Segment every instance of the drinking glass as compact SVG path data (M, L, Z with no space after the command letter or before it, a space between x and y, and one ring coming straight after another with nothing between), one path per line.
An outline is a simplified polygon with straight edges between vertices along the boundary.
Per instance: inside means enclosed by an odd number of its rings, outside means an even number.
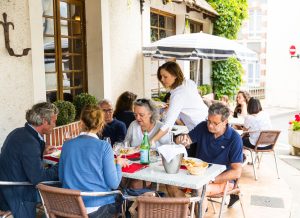
M71 137L69 131L65 131L64 134L64 141L66 141L70 139L71 139Z
M111 145L111 141L110 137L105 137L102 139Z
M114 154L117 156L121 155L120 154L120 150L121 150L123 146L122 147L122 143L118 142L116 142L115 144L114 142L113 148Z

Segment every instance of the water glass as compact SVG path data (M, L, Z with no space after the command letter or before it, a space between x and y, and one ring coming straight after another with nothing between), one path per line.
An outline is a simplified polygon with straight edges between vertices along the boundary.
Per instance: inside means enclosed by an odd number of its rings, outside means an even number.
M116 142L115 144L114 142L113 148L114 154L117 156L121 155L120 154L120 150L121 150L123 146L122 147L122 143L118 142Z
M111 145L111 141L110 137L105 137L102 139Z
M70 139L71 139L71 137L69 131L65 131L64 134L64 141L66 141Z

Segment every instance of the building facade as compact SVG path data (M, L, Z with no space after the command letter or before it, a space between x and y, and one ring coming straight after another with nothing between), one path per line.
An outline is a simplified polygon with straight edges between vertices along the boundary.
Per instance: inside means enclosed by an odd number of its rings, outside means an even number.
M142 47L150 43L157 37L163 37L173 34L184 33L186 21L188 18L194 31L199 31L199 25L204 32L211 33L212 29L212 21L217 14L204 0L179 0L175 1L153 0L139 1L121 0L117 1L105 0L45 0L39 1L33 0L21 1L13 0L0 2L0 20L4 22L3 12L7 15L7 22L14 23L14 29L9 24L9 44L16 54L22 54L23 48L31 48L28 54L21 57L11 56L6 48L4 31L0 31L0 62L2 78L0 82L1 97L0 104L4 108L0 116L1 126L0 140L2 143L7 134L13 129L24 124L25 120L25 112L31 105L40 101L60 99L68 99L81 92L88 92L94 95L99 99L108 98L114 102L123 91L132 91L140 97L151 97L151 73L156 70L158 65L157 61L143 58ZM205 61L202 69L206 72L210 72L210 61ZM181 63L189 78L189 63Z

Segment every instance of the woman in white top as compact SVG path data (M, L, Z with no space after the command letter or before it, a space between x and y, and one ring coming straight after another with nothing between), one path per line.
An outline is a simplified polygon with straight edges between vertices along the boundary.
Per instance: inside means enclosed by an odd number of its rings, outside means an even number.
M134 111L135 117L135 121L132 122L128 128L127 133L124 141L128 141L130 145L131 146L135 147L140 145L143 139L143 135L145 131L147 131L149 136L149 138L151 138L159 131L163 124L159 121L158 120L159 117L157 109L152 101L148 99L142 98L144 99L137 99L133 104ZM166 134L166 135L162 137L157 141L156 142L155 147L159 146L163 144L167 144L170 143L170 138L169 134Z
M243 137L243 143L245 147L254 148L260 134L261 129L262 130L268 130L272 128L271 122L269 117L267 113L263 111L259 100L252 97L249 101L248 104L247 108L248 114L245 118L244 126L244 130L249 131L249 137ZM269 147L267 146L262 146L261 149L269 149Z
M176 62L167 62L158 68L157 74L158 80L162 83L165 88L170 89L171 96L168 110L166 115L166 119L158 132L150 141L157 141L167 133L173 126L177 118L179 117L187 127L190 131L198 124L206 119L208 114L208 109L198 92L196 84L190 79L185 79L181 70L179 66Z

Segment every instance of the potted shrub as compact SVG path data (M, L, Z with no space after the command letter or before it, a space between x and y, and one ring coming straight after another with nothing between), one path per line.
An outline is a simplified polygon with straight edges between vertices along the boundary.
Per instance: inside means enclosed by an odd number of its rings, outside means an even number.
M59 112L56 123L57 125L58 126L65 125L70 123L74 121L75 119L76 111L75 107L71 102L67 101L57 100L59 101L55 101L54 103L57 107L59 110Z
M200 85L199 87L198 85L198 90L201 96L208 94L207 93L207 89L205 85Z
M73 102L74 106L75 104L76 112L76 118L79 118L80 116L81 110L83 109L85 105L97 105L98 102L96 97L90 94L86 93L82 93L80 94L75 96Z
M288 131L288 140L290 145L292 145L292 149L291 151L292 155L295 155L300 156L300 113L295 115L295 119L294 120L289 122L290 126L289 130Z

